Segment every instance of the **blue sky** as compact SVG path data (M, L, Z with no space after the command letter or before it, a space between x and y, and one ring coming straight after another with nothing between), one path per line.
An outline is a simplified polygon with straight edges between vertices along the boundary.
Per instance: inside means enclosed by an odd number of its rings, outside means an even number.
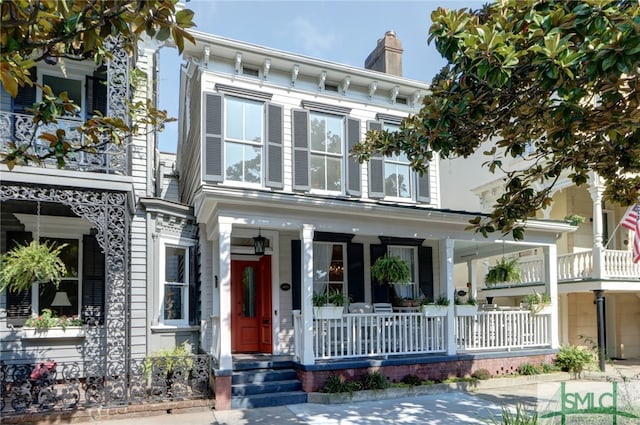
M466 0L425 0L421 1L357 0L346 1L332 0L231 1L191 0L186 3L187 8L194 10L197 30L251 43L349 65L363 67L364 60L387 30L394 30L401 41L404 49L403 62L404 77L429 82L445 63L433 46L427 43L431 11L439 7L454 9L468 7L476 9L488 1ZM177 117L178 112L177 95L179 65L182 61L174 50L162 49L160 68L160 107L167 110L171 116ZM177 133L177 124L172 122L160 136L159 149L166 152L175 152Z

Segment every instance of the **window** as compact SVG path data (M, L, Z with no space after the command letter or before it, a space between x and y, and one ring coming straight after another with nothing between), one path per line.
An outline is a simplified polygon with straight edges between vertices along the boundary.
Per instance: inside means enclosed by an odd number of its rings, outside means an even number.
M399 154L394 154L389 157L385 157L384 162L384 193L386 197L405 199L412 199L412 175L409 160L403 152ZM384 124L384 129L391 132L399 130L399 125Z
M310 120L311 135L310 140L310 166L311 188L313 190L342 193L343 189L342 185L343 163L344 117L317 113L310 113Z
M165 246L164 282L164 286L162 302L162 318L164 323L175 323L186 322L188 318L187 310L188 306L188 252L186 248L173 246Z
M417 298L419 294L418 280L417 277L418 275L416 267L417 263L417 247L399 246L389 246L387 250L389 255L399 257L405 261L409 268L411 279L411 283L402 285L393 285L397 297L404 298Z
M68 78L57 76L44 74L42 77L42 81L44 85L48 85L52 90L54 94L58 95L63 92L67 92L69 99L73 101L80 109L81 112L83 109L83 85L81 79Z
M56 246L65 245L60 254L60 258L66 267L67 273L61 280L57 288L49 282L41 282L37 283L32 292L38 299L34 300L35 309L40 315L44 309L50 309L58 316L80 316L81 285L80 272L81 256L80 251L81 245L79 239L64 239L60 238L40 237L40 243L52 243Z
M329 294L337 291L347 294L345 274L345 244L339 243L315 242L313 246L314 278L314 293L324 294Z
M262 184L262 163L264 104L261 102L231 97L226 97L225 102L226 107L225 122L225 179L229 181Z

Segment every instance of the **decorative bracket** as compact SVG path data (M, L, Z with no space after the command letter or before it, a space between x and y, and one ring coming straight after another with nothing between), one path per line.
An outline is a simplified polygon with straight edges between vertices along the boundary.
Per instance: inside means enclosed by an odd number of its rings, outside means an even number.
M325 86L326 76L327 75L326 71L321 71L318 82L318 88L320 91L324 91L325 90Z
M269 74L271 63L270 59L265 59L263 66L263 79L266 80L267 80Z
M377 88L377 81L373 81L369 84L368 89L369 98L372 98Z
M396 99L399 93L400 87L398 86L394 86L391 90L390 95L390 99L392 104L394 104L396 103Z
M422 94L421 90L416 90L413 94L411 100L411 106L414 107L418 105L420 100L422 96Z
M295 65L292 67L291 76L291 85L294 86L298 77L299 71L299 65Z
M236 53L235 64L235 72L236 74L240 74L242 70L242 54L239 52Z
M209 47L208 45L204 47L203 64L205 68L208 68L208 66L210 55L210 45Z
M350 76L346 76L342 81L341 84L340 89L343 95L347 95L346 94L350 85Z

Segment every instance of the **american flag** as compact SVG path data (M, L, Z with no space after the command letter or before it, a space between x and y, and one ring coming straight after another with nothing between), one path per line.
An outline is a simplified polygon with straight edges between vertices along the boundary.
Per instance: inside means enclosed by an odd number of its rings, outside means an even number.
M636 204L627 210L621 221L621 226L626 228L630 230L635 233L633 240L633 262L636 263L640 261L640 204Z

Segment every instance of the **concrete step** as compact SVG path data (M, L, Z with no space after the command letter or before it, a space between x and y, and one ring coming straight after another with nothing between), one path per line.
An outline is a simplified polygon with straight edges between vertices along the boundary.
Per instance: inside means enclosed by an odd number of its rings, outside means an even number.
M248 370L234 371L232 377L232 385L239 384L260 384L265 382L274 381L297 380L297 372L293 369L256 369L254 370Z
M232 397L239 396L259 394L299 391L302 389L301 383L296 379L292 380L274 381L269 381L262 383L258 383L236 384L232 385Z
M242 409L262 407L269 407L286 405L291 404L307 403L307 393L300 391L288 391L290 392L285 392L266 394L260 394L232 397L231 404L231 409Z

